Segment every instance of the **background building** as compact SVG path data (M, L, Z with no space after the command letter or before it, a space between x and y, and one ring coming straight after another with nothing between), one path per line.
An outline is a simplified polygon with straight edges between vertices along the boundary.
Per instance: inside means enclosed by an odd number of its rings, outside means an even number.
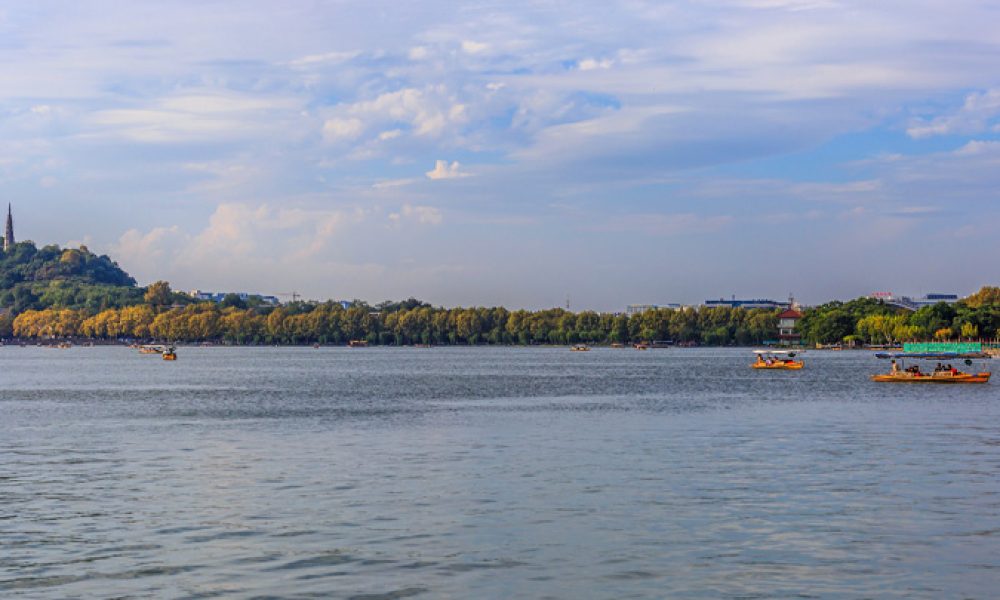
M887 304L915 311L925 306L931 306L941 302L952 304L958 302L960 298L957 294L941 293L928 293L923 296L915 298L903 295L897 295L892 292L884 291L880 292L873 292L867 297L882 301Z
M768 299L738 299L734 296L730 299L706 300L703 306L710 307L715 307L724 306L733 308L756 309L754 308L771 309L779 309L791 308L792 301L784 302L776 301Z
M682 305L678 303L668 303L666 304L635 304L627 305L625 313L628 316L640 314L647 311L661 308L670 309L678 309L682 308Z
M200 300L204 300L216 302L222 302L227 296L231 294L235 295L244 302L253 299L257 299L267 304L275 305L279 304L278 298L274 296L247 293L245 292L213 292L198 290L193 290L187 293L190 297Z
M779 343L782 345L797 345L801 344L801 335L796 332L796 325L803 315L795 309L789 308L778 315L778 321Z

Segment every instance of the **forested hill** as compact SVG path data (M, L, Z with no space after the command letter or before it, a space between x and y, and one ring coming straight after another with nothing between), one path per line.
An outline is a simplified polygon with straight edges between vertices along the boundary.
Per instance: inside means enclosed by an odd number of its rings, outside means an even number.
M82 283L122 286L135 286L137 282L107 255L98 256L88 250L85 245L75 249L62 249L57 245L48 245L38 250L32 241L15 244L9 252L0 252L0 287L7 288L21 282L34 281L70 280Z
M9 309L16 313L31 308L61 307L98 309L129 304L142 301L143 291L135 286L137 281L106 255L97 256L84 246L76 249L63 249L56 245L48 245L38 249L33 242L28 241L16 244L7 252L0 251L0 309Z

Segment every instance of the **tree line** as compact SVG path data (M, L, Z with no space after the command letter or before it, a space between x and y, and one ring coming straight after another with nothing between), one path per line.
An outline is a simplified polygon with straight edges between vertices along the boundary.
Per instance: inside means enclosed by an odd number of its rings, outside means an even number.
M95 255L85 247L64 250L54 245L37 248L31 241L18 243L9 252L0 251L0 338L72 338L152 340L244 344L342 344L354 339L382 345L435 344L519 344L630 343L661 340L700 345L753 345L776 339L779 310L718 307L692 307L677 309L653 309L633 316L586 311L575 313L558 308L534 311L506 309L502 307L442 308L413 299L371 305L357 299L345 307L336 302L295 302L275 307L256 299L244 300L232 294L219 303L199 301L173 290L162 280L143 289L109 257ZM963 338L995 338L1000 324L1000 287L987 287L955 304L941 303L910 312L870 298L831 302L805 310L796 330L806 344L867 343L878 344L912 340L937 340Z
M53 308L25 311L0 323L0 336L26 338L67 338L80 337L104 340L128 339L243 344L342 344L359 339L374 345L448 344L520 344L629 343L641 341L671 340L681 343L717 345L738 344L757 344L776 336L777 311L732 309L725 307L650 310L634 316L586 311L575 313L558 308L538 311L511 310L501 307L443 308L416 302L371 306L357 300L346 308L335 302L297 302L277 307L242 307L237 304L202 302L179 306L149 303L108 309L94 313L83 309Z
M955 304L941 302L911 311L890 306L876 299L861 298L847 302L834 301L803 311L803 317L797 325L797 331L806 343L888 344L906 341L924 341L964 339L995 339L1000 327L1000 288L988 286Z
M587 311L575 313L559 308L535 311L506 309L502 307L440 308L415 300L375 305L356 301L346 308L335 302L296 302L281 306L249 306L235 297L221 303L199 302L180 306L172 304L173 293L162 281L147 288L142 303L94 312L86 309L51 308L0 317L0 337L61 338L79 337L106 340L128 339L243 344L342 344L359 339L374 345L447 344L516 344L633 343L643 341L670 340L676 343L719 346L759 344L776 338L779 311L722 307L694 307L678 309L653 309L633 316ZM805 343L892 343L900 341L995 337L1000 323L1000 288L987 288L955 305L940 303L910 313L867 297L847 302L833 302L805 310L797 329Z

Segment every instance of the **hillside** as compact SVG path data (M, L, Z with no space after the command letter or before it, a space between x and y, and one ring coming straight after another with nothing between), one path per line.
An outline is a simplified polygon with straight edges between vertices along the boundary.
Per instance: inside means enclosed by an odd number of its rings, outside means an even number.
M38 249L32 241L17 243L9 252L0 251L0 310L10 310L17 313L30 309L42 309L51 307L82 308L100 310L114 306L122 306L142 302L143 289L136 287L136 281L107 255L98 256L83 246L77 249L63 249L56 245L48 245Z

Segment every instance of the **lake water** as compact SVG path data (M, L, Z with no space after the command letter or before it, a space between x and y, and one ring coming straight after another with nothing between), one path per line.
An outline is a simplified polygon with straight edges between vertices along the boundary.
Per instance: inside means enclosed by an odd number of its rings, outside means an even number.
M563 348L180 348L176 364L120 347L57 349L2 347L0 351L0 596L7 598L127 597L518 598L945 598L1000 596L1000 386L912 386L871 383L867 376L887 366L867 352L809 352L801 372L752 372L749 351L705 349L567 351Z

